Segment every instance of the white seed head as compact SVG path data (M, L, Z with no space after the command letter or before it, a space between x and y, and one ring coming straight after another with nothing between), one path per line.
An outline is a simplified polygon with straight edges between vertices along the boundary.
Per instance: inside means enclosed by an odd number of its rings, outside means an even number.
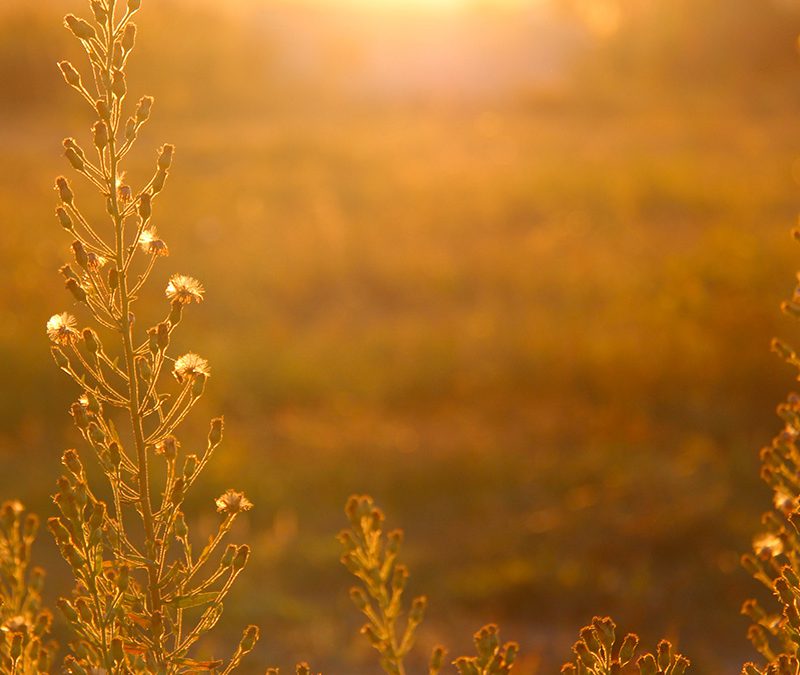
M187 353L176 359L173 370L173 373L179 382L183 382L185 378L194 378L200 374L206 377L210 376L210 369L207 361L203 358L193 353Z
M165 256L169 255L169 251L165 242L158 238L155 228L150 228L142 231L138 239L138 243L144 252L156 256Z
M61 345L66 345L74 343L78 339L77 322L75 317L65 312L60 314L53 315L48 321L46 325L47 335L52 342Z
M173 275L169 280L165 293L167 298L171 301L177 302L183 305L189 304L193 302L200 303L203 299L205 290L202 284L194 278L184 275Z
M764 533L754 538L753 543L753 549L757 556L767 559L776 557L782 553L784 549L783 541L777 536L771 533Z
M249 510L253 507L253 503L242 493L229 488L226 492L215 500L216 507L218 512L232 515Z

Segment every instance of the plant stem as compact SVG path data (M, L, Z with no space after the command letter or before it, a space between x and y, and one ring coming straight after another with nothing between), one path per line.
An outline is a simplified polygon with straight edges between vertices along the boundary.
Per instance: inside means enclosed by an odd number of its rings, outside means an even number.
M152 611L159 611L161 607L158 573L156 561L157 554L150 494L148 464L139 403L138 380L136 375L132 331L131 303L128 289L127 262L125 258L124 221L119 208L117 189L119 159L116 148L117 124L112 124L108 136L108 173L106 177L109 193L109 204L115 232L115 258L118 274L120 305L120 328L122 335L123 349L128 379L128 406L137 456L137 473L141 515L145 532L145 542L148 560L147 564L149 593ZM111 2L109 14L109 26L106 48L106 83L112 82L112 56L114 48L113 25L115 4ZM113 111L113 98L108 83L104 92L108 110Z

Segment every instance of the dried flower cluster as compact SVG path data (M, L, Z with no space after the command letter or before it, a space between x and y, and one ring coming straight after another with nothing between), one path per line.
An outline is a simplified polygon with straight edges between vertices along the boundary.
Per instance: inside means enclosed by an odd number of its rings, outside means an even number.
M145 96L127 113L126 64L135 44L136 26L131 20L140 8L140 0L92 0L90 21L68 14L64 24L78 40L88 56L87 78L67 60L58 64L67 83L86 101L93 116L91 150L85 152L74 138L64 140L65 157L74 170L102 196L108 219L98 223L86 217L67 178L56 179L58 223L73 237L71 250L74 262L60 268L68 290L81 315L88 315L96 325L79 329L77 318L66 312L52 316L46 326L56 364L78 384L81 394L69 411L107 478L107 488L90 485L79 452L71 449L63 454L64 473L53 498L61 514L47 523L77 582L72 596L57 603L76 635L64 662L67 673L135 673L232 672L257 641L258 629L250 625L229 661L194 661L190 649L221 617L223 600L249 559L249 547L230 544L221 553L217 550L239 514L253 506L244 495L230 489L215 502L221 517L216 532L198 552L192 546L182 502L222 441L223 419L213 419L205 448L184 450L175 434L202 394L211 370L206 360L194 353L169 356L171 340L186 305L202 302L205 290L197 280L185 275L172 275L166 288L165 319L139 336L135 324L135 303L157 260L169 254L168 246L158 236L152 222L154 203L166 182L175 152L171 145L161 146L152 178L138 189L126 183L122 163L151 114L153 99ZM174 392L162 391L163 378L170 370L178 386ZM164 488L158 495L151 485L157 481Z
M56 649L55 643L48 639L52 617L50 612L41 608L41 594L44 578L44 571L37 567L29 570L30 550L40 522L34 514L24 515L24 508L19 501L9 501L0 506L0 672L18 675L30 675L49 672Z
M428 600L423 596L413 599L407 611L404 605L403 596L409 574L407 567L397 561L403 537L402 531L397 529L385 534L382 529L384 514L374 503L370 496L350 496L345 508L350 527L340 532L339 540L343 547L342 563L362 584L350 589L351 600L367 619L361 631L379 654L381 666L388 675L406 675L404 659L413 646L417 629L423 620ZM497 627L490 623L474 635L477 657L458 657L453 663L460 675L505 675L510 672L518 651L518 644L511 642L501 645ZM437 675L444 665L446 650L438 645L433 649L429 662L428 675Z
M785 425L769 446L761 449L762 477L773 490L773 509L762 516L764 531L753 539L753 554L745 555L742 560L744 567L773 593L776 600L775 606L766 609L753 599L745 601L741 612L752 620L748 635L755 648L768 662L763 668L748 663L743 671L748 675L787 673L800 673L800 547L800 436L800 396L792 393L776 410ZM773 350L789 364L800 370L800 359L792 347L776 339L772 343ZM796 318L800 317L800 292L796 289L792 299L781 305L785 313ZM800 232L795 231L794 238L800 240Z
M635 634L627 634L620 645L616 645L616 624L609 618L595 617L590 625L583 628L580 632L580 638L573 646L575 661L564 665L561 671L562 675L613 675L634 664L637 668L640 675L683 675L690 664L687 658L674 652L671 644L665 640L659 641L655 655L648 653L635 658L639 640Z
M198 553L193 548L182 503L222 440L223 418L212 419L205 448L187 452L175 434L202 394L210 373L208 361L194 353L167 355L185 306L202 302L206 290L195 278L176 273L166 285L165 319L137 336L134 305L158 258L170 255L152 222L153 203L166 183L175 150L170 145L161 146L152 178L138 190L127 184L121 165L151 113L153 98L143 96L127 118L126 64L137 38L134 17L142 0L91 0L91 21L68 15L64 22L89 56L87 79L67 60L58 64L66 81L88 104L95 119L91 127L93 151L87 155L74 138L64 140L64 154L71 167L102 195L108 217L104 223L90 221L79 207L72 186L64 176L56 180L58 222L73 238L71 249L75 267L67 263L60 270L75 305L95 323L83 328L68 311L53 315L45 325L55 363L78 384L81 392L69 411L107 480L107 486L90 485L79 451L70 448L61 457L65 470L53 499L60 513L47 524L75 578L74 592L57 603L75 635L62 670L73 675L156 673L160 675L207 672L225 675L237 668L259 638L258 627L248 626L229 660L196 660L189 655L193 646L220 618L225 597L251 554L247 545L221 545L237 517L254 506L244 494L231 488L214 501L220 519L216 531ZM748 635L767 663L744 665L743 675L800 675L800 395L793 394L777 409L785 427L762 453L762 477L774 490L774 509L763 516L764 531L753 540L753 553L743 557L743 566L774 593L777 607L767 610L751 599L741 609L753 622ZM379 654L381 666L390 675L406 675L405 663L426 610L426 597L403 601L409 572L398 560L403 532L383 532L384 515L369 496L352 496L345 508L350 527L340 533L343 563L361 584L350 589L351 600L367 619L361 631ZM0 674L24 675L50 672L56 647L49 637L51 615L41 608L42 570L27 568L39 520L14 500L0 506ZM690 663L666 641L637 659L638 636L629 633L618 645L613 620L595 617L573 646L574 660L561 668L564 675L611 675L638 670L639 675L683 675ZM501 643L497 626L489 624L473 635L477 655L451 661L460 675L508 675L517 659L517 643ZM445 648L435 647L429 660L428 675L437 675L445 665ZM800 355L777 339L772 349L800 370ZM787 314L800 318L800 287L783 307ZM168 371L173 375L175 391L161 390ZM297 665L296 675L312 675L307 663ZM156 477L163 488L158 495L150 485Z

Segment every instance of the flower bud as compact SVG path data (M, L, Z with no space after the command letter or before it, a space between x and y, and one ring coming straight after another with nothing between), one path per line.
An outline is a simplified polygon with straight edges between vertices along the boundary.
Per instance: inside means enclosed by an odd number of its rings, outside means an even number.
M212 418L208 438L208 444L210 448L215 448L221 442L224 423L224 418L220 417Z
M234 571L239 571L244 568L249 558L250 552L249 546L245 544L239 547L236 554L232 564Z
M156 448L156 453L164 456L168 459L174 459L176 455L179 444L175 436L169 435L160 442Z
M120 44L124 52L129 52L134 48L136 33L136 25L130 22L125 28Z
M107 103L104 99L98 99L95 103L95 109L100 119L104 120L108 120L110 116L109 109Z
M148 383L152 380L152 370L148 359L142 356L137 358L136 362L137 366L137 370L140 378L143 382Z
M95 146L99 149L105 148L109 141L108 126L102 121L97 121L93 126L93 139Z
M249 625L245 630L239 644L239 650L245 654L251 652L259 638L259 630L257 626L253 625Z
M151 216L152 212L152 199L149 193L143 193L139 195L139 202L138 211L139 215L144 221L148 220Z
M101 445L105 443L106 437L105 432L94 422L90 422L88 428L88 432L89 438L92 443L97 445Z
M57 544L61 546L71 542L71 536L69 531L59 517L50 517L47 522L47 526L56 541Z
M781 310L786 314L795 318L800 318L800 304L794 302L788 301L784 301L781 305Z
M119 445L116 441L112 441L108 447L108 455L110 461L114 467L119 467L121 461L121 457Z
M77 281L73 279L69 279L65 284L65 288L70 291L74 298L79 302L85 302L87 297L86 291L79 285Z
M197 456L193 454L190 454L185 457L183 469L183 475L187 480L193 476L197 468L198 462Z
M421 596L414 599L409 614L409 622L416 624L418 624L422 622L427 605L427 599L425 596Z
M621 665L624 665L633 659L639 640L638 636L632 633L628 633L624 639L619 652L619 658Z
M182 501L185 495L185 483L184 478L180 477L175 480L170 498L173 505L179 505Z
M93 616L87 600L83 597L79 597L75 602L75 608L77 611L82 622L91 626L93 620Z
M62 456L62 462L65 466L74 476L79 477L83 474L83 467L76 449L67 449Z
M169 334L170 326L165 322L160 322L156 327L156 331L157 343L158 349L162 350L166 349L169 344Z
M61 61L58 65L66 82L71 86L78 87L81 85L81 79L78 72L69 61Z
M70 406L70 413L72 414L75 424L81 429L86 429L90 423L85 409L80 403L76 402Z
M122 47L119 43L115 43L113 48L112 61L112 67L116 69L121 71L124 66L125 53Z
M350 597L357 609L362 610L366 609L368 605L368 600L364 592L361 588L357 587L352 587L349 592Z
M69 231L73 230L73 224L72 220L64 208L59 206L56 210L56 214L58 218L59 222L63 228Z
M156 194L162 190L164 186L166 179L167 174L165 170L159 169L156 174L153 181L152 186L152 193Z
M404 565L397 565L394 570L391 581L392 590L401 590L405 588L409 575L408 568Z
M48 610L43 611L37 616L34 628L34 635L40 638L49 631L52 623L52 616ZM44 579L44 571L41 567L37 567L32 570L32 582L35 578L36 588L37 592L41 588L40 584L42 584Z
M85 482L79 480L75 483L74 492L74 497L77 504L81 509L87 505L88 501L88 496L87 487Z
M403 539L403 531L399 529L395 529L388 533L387 538L387 554L392 555L397 555L398 552Z
M437 645L432 652L430 662L429 672L434 673L438 673L443 666L446 650L441 645Z
M149 96L145 96L139 99L135 114L136 120L140 124L148 120L151 113L152 105L154 101L153 97Z
M29 542L35 537L39 527L39 519L37 515L31 513L26 516L23 526L23 538Z
M130 13L137 11L141 5L141 0L127 0L127 8Z
M135 139L137 134L136 121L132 117L127 119L125 127L125 137L126 141L131 142Z
M77 152L74 148L70 147L65 149L65 156L71 165L76 171L83 172L85 169L85 163L83 159Z
M74 255L76 261L80 267L85 269L87 267L88 261L87 255L84 247L81 242L76 240L71 245Z
M375 630L371 625L367 624L362 627L360 631L368 640L372 645L380 650L384 649L383 648L384 640L377 634Z
M95 20L99 24L104 25L108 18L108 13L103 3L98 0L92 0L91 5Z
M229 544L224 552L219 565L223 568L228 568L232 565L237 552L237 547L233 544Z
M51 661L51 652L47 649L41 649L37 656L36 663L36 667L40 673L47 673L51 671L52 664Z
M56 188L63 203L70 205L73 203L74 197L67 180L63 177L58 177L56 180Z
M78 38L82 40L89 40L95 38L96 34L94 28L87 22L82 19L78 18L71 14L69 14L64 18L64 22L68 29Z
M117 588L122 594L127 590L129 583L130 576L128 567L123 565L119 569L116 581Z
M72 605L67 599L62 597L58 599L57 604L62 613L67 621L71 623L76 623L78 620L78 614L75 609Z
M106 513L106 507L104 502L99 501L94 503L92 511L89 520L89 524L92 529L98 530L102 527Z
M120 99L124 97L127 91L127 87L124 73L118 69L114 71L112 78L111 89L113 95Z
M191 394L193 398L199 398L204 392L207 376L203 373L197 373L194 377L192 383L192 389Z
M110 267L108 274L108 285L110 290L113 291L118 288L119 277L117 269L114 267Z
M156 327L154 327L147 330L149 351L153 354L157 354L159 350L158 341L158 331Z
M158 168L166 171L170 168L173 158L174 150L174 146L170 144L166 144L161 147L157 163Z
M23 633L13 633L12 638L12 642L10 650L10 654L12 661L17 661L22 654L23 648Z
M182 317L183 304L176 300L171 303L171 310L168 319L169 323L173 326L176 326L181 321Z
M100 349L99 338L92 328L83 328L82 335L87 350L92 354L96 354Z
M176 515L174 523L174 532L175 536L179 539L184 539L188 534L188 528L186 524L185 519L183 512L179 511Z

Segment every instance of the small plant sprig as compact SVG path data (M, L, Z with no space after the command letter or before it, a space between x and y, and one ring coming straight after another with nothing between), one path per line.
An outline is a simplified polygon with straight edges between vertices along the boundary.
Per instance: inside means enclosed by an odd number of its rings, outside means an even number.
M306 662L302 662L296 665L295 675L313 675L312 671L309 665ZM275 667L271 667L267 669L265 675L280 675L280 669Z
M574 662L566 663L561 670L562 675L617 675L633 663L638 669L639 675L683 675L691 663L688 659L674 651L671 644L666 640L662 640L658 643L656 653L646 653L636 659L636 653L639 642L638 636L632 633L627 634L620 645L616 645L616 625L610 617L594 617L591 624L581 629L579 638L572 648L575 655Z
M413 646L417 628L423 619L427 603L425 595L413 599L404 627L400 632L398 623L404 611L403 596L409 574L407 566L396 562L403 537L402 529L393 530L384 537L382 529L384 515L369 496L353 496L347 501L345 511L351 527L340 532L339 539L344 549L341 561L349 571L361 581L361 586L353 586L350 591L351 598L358 609L366 616L367 620L361 630L379 654L382 668L390 675L405 675L404 658ZM432 667L430 673L437 673Z
M747 635L756 649L767 660L763 668L751 663L746 664L743 672L749 675L800 672L800 610L800 481L800 396L793 393L776 409L784 427L760 453L762 479L773 489L773 509L762 516L763 532L753 539L753 553L743 556L742 564L753 577L771 590L777 602L777 608L764 608L756 600L750 599L743 604L742 611L752 622ZM800 359L792 347L775 338L771 348L790 365L800 370ZM798 285L791 300L784 302L781 309L788 315L800 319L800 285ZM800 240L800 232L795 231L794 238Z
M355 605L368 619L360 631L379 653L381 666L388 675L406 675L404 659L413 647L417 630L423 619L427 605L427 597L420 596L413 599L408 610L404 605L403 596L409 576L408 568L397 560L403 538L403 530L396 529L384 534L382 527L385 517L371 497L354 495L347 501L345 512L350 524L349 528L341 531L338 537L344 551L341 560L344 565L362 584L351 588L350 595ZM518 651L518 644L511 642L501 646L497 627L490 623L474 635L477 657L460 657L453 662L460 675L504 675L510 672ZM443 668L446 650L437 645L432 651L428 669L429 675L437 675ZM399 620L407 613L404 628Z
M107 214L106 223L92 221L81 208L67 178L55 180L59 203L55 213L62 227L73 237L71 248L76 268L67 263L61 269L67 291L96 323L79 330L77 320L67 312L52 316L46 326L56 364L77 383L82 393L70 410L75 424L92 450L108 483L107 501L89 480L78 451L70 448L61 458L65 468L54 498L61 514L47 523L77 582L72 598L61 598L58 605L77 637L65 662L66 672L82 675L87 672L167 674L204 671L226 674L234 670L258 640L258 628L249 625L229 662L190 659L189 650L220 618L223 600L248 561L250 547L229 544L221 554L217 551L238 516L253 506L243 494L230 489L215 501L220 518L216 533L199 552L192 547L183 502L222 440L223 418L212 419L205 447L199 451L184 451L175 433L202 395L210 372L207 360L191 352L176 356L168 355L172 337L186 306L203 301L204 287L190 276L172 275L166 288L166 317L139 337L134 306L157 261L170 252L153 225L153 206L168 177L175 149L171 145L161 146L152 178L138 190L127 184L122 165L151 113L153 98L142 96L128 117L126 66L136 40L135 16L142 0L92 0L90 21L68 14L64 22L86 52L90 76L86 79L68 60L58 63L65 80L87 103L95 120L91 128L93 152L85 152L74 138L64 140L64 155L74 170L100 194ZM178 384L173 392L161 390L168 371Z
M39 567L29 568L31 546L38 530L39 520L34 514L24 515L24 507L18 500L5 502L0 508L0 672L15 675L31 675L49 672L57 645L48 638L53 615L47 610L42 608L41 593L44 581L44 570Z
M748 662L743 669L743 675L797 675L800 671L800 477L800 395L791 392L785 402L778 406L777 413L783 422L783 427L770 444L761 450L761 477L773 490L773 508L762 516L763 531L753 539L753 553L742 556L743 567L757 580L771 591L776 601L772 607L764 608L754 599L745 600L741 612L753 621L747 634L754 647L767 661L761 666ZM772 350L790 365L800 371L800 359L794 349L780 340L773 339ZM782 304L783 313L800 319L800 284L795 288L792 298ZM792 235L796 241L800 241L800 230L795 230Z
M499 628L493 624L488 624L474 634L473 638L477 655L473 657L459 657L453 662L460 675L507 675L511 670L519 650L517 643L513 642L501 644L499 637Z

